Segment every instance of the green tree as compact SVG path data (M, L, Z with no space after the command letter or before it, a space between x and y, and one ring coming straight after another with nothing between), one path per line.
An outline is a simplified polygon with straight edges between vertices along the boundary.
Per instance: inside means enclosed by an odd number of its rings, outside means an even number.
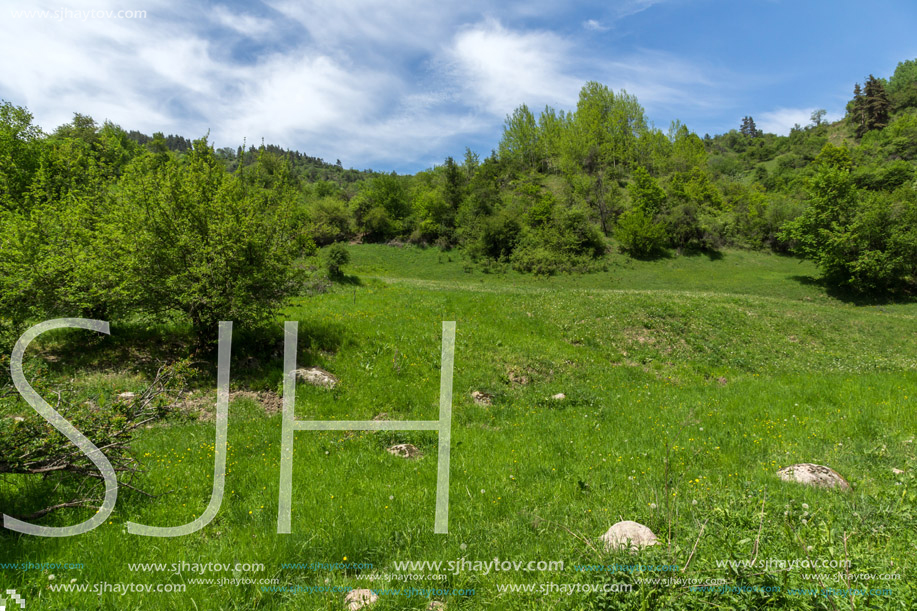
M901 110L907 108L913 108L917 107L917 59L903 61L899 63L893 75L889 80L887 89L888 97L895 110Z
M740 133L744 135L752 138L757 137L760 133L757 129L754 119L750 116L744 116L742 122L740 129Z
M863 92L862 107L863 119L862 130L867 131L884 128L888 123L891 106L887 96L883 82L870 74L864 85ZM862 132L858 135L862 136Z
M641 208L637 207L624 213L618 220L614 235L622 251L626 252L634 257L643 258L657 256L663 252L667 238L663 225L657 222Z
M865 101L860 83L856 83L853 91L854 97L847 105L847 115L850 121L853 125L856 133L860 138L866 131Z
M335 243L325 249L323 254L328 274L330 278L338 278L342 277L342 267L350 262L350 253L341 243Z
M252 328L271 322L280 305L299 288L297 273L292 263L306 245L302 229L293 222L297 194L286 173L275 166L269 154L262 155L244 175L227 175L205 138L195 142L183 165L171 154L163 164L153 153L137 158L127 169L117 194L119 205L116 216L121 234L129 237L118 259L123 263L138 308L153 315L181 314L187 317L202 344L212 339L219 320L233 320L241 328Z
M0 101L0 210L22 210L26 205L24 199L35 173L39 167L43 135L40 129L32 123L33 118L26 108L17 107L6 101Z
M506 117L503 135L499 144L499 152L501 159L512 167L525 171L540 169L544 159L539 129L534 116L527 106L523 104Z
M632 181L629 183L628 187L634 207L643 210L650 218L662 211L665 205L666 199L666 194L663 188L659 185L658 181L649 174L645 168L638 166L633 173Z

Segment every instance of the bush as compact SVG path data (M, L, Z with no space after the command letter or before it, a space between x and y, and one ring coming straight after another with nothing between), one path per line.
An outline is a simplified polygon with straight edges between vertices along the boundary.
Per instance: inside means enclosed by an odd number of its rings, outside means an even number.
M335 243L328 247L324 251L324 258L325 264L329 277L334 278L340 278L342 275L342 267L350 262L350 253L341 243Z
M505 210L494 216L484 218L481 223L475 239L469 244L469 254L475 258L485 257L494 260L507 260L512 253L520 237L522 227L517 219Z
M324 197L311 203L308 209L309 224L308 229L310 235L318 246L325 246L334 242L345 240L352 236L351 226L352 222L350 213L344 201L330 197Z
M663 253L667 238L664 226L648 216L641 208L635 208L623 214L618 220L614 235L620 246L621 250L635 257L642 258L657 256Z
M284 174L263 173L262 158L243 175L228 175L216 159L212 148L203 139L196 142L184 165L171 156L161 159L149 154L135 160L126 172L119 189L118 232L123 238L119 259L131 286L132 307L156 315L180 312L188 317L199 339L212 338L219 320L233 320L241 328L254 328L270 322L285 299L299 288L298 273L292 263L309 243L304 231L293 223L296 195Z
M520 272L545 276L552 275L564 269L565 262L562 255L533 244L527 244L514 250L510 258L510 262L513 269Z

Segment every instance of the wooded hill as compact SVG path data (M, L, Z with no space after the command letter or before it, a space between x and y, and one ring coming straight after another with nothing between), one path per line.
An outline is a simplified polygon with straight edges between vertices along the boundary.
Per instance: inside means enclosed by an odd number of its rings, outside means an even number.
M0 110L0 320L7 330L20 329L26 321L60 316L181 318L210 333L217 320L232 319L244 326L266 320L303 283L297 261L336 241L403 242L461 249L486 270L513 269L541 274L584 271L603 266L604 253L614 247L641 259L733 247L767 249L812 258L828 284L861 294L904 295L914 291L917 263L917 60L901 62L888 80L870 76L855 86L843 120L827 124L824 111L814 111L810 125L794 127L788 136L761 133L749 115L730 133L701 137L677 121L664 131L651 125L636 97L591 81L582 88L576 108L569 112L548 108L536 113L523 104L508 116L497 148L484 158L467 149L463 159L447 158L442 165L409 176L359 171L274 146L214 149L205 138L191 143L181 136L145 135L80 115L48 135L35 125L28 111L5 101Z

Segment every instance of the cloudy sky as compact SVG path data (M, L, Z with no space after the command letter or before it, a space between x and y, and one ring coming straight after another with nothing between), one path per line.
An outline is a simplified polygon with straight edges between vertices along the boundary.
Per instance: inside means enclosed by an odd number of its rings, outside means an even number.
M461 157L466 146L486 156L497 144L505 116L523 102L534 108L573 109L581 84L592 79L637 95L653 124L664 129L677 118L701 135L720 133L739 126L742 117L749 113L764 130L785 134L794 123L805 124L814 108L826 108L829 119L839 118L856 82L870 73L889 77L899 60L917 58L917 3L847 0L609 0L590 2L505 1L497 4L466 0L449 4L408 0L256 0L191 4L180 0L83 0L4 0L0 9L0 98L28 107L45 131L69 121L75 111L149 133L160 131L197 137L208 133L217 147L265 141L354 167L411 172L439 163L448 155ZM145 11L143 18L117 18L118 11Z

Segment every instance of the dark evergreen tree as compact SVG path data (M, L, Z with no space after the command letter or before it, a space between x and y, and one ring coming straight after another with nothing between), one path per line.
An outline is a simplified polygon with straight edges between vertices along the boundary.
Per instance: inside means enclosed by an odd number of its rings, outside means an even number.
M855 128L857 136L860 137L866 132L865 111L865 101L860 84L856 83L854 89L854 96L847 106L848 115Z
M891 106L886 93L884 83L870 74L865 83L863 91L863 106L865 131L884 128L888 123Z
M740 133L749 137L757 137L761 133L757 130L755 122L751 116L745 116L742 121L742 124L740 129Z

